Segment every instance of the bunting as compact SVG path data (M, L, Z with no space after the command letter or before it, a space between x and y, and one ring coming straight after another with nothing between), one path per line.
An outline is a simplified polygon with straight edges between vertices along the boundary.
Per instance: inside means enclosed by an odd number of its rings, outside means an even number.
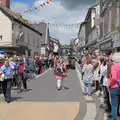
M38 21L34 21L30 20L29 22L30 24L34 24L45 23L49 25L49 28L79 28L81 24L82 23L69 24L53 24L49 22L47 22L44 20Z
M49 0L45 2L44 2L41 4L32 8L33 9L29 9L25 11L24 10L24 15L26 13L33 12L35 10L39 10L37 9L42 8L47 5L48 5L53 2L53 0Z

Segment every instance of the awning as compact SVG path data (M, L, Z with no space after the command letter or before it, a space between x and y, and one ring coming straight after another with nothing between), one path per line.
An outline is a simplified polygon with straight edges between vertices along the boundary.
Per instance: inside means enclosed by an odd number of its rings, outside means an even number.
M0 54L5 54L5 52L4 51L0 51Z
M96 41L91 41L93 42L89 43L85 46L87 48L91 46L96 44L98 42Z

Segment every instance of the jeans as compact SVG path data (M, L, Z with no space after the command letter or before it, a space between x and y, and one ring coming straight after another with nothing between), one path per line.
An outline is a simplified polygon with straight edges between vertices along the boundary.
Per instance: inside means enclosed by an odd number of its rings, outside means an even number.
M118 107L120 100L120 88L110 88L111 99L112 105L112 120L117 120L117 113Z
M88 91L88 95L91 95L92 88L91 87L92 84L90 83L84 83L84 92L86 95Z
M2 83L2 87L4 96L6 101L10 101L11 99L11 91L12 79L6 79L8 80L4 80Z
M107 109L110 113L111 111L111 106L110 99L109 88L108 90L107 86L103 86L104 98L107 105Z
M23 83L24 90L25 88L27 91L27 79L25 79L23 74L20 74L18 77L18 90L21 91L21 87Z

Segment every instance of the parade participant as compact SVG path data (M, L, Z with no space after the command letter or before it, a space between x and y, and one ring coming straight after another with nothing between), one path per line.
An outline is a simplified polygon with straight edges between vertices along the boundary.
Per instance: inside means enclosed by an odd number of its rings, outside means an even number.
M64 59L62 64L63 68L63 73L61 85L61 88L64 89L64 80L66 80L67 72L66 61Z
M112 120L117 120L118 112L118 110L120 102L120 53L114 53L114 56L113 54L112 59L114 63L111 68L111 74L109 76L109 85L111 98L112 108Z
M56 66L57 58L58 57L54 56L54 68Z
M84 87L84 95L87 95L88 93L88 96L91 96L91 94L92 90L91 92L92 88L91 87L93 79L93 74L94 66L92 65L92 61L90 57L88 55L86 58L86 62L83 67L82 71L83 75Z
M58 91L61 90L61 85L63 73L63 70L62 61L58 60L55 68L55 72L57 84L57 87Z
M13 72L14 68L11 63L7 60L6 59L3 66L1 66L1 70L4 75L4 81L2 82L2 86L3 92L5 99L6 102L9 103L11 102L11 87L13 76Z

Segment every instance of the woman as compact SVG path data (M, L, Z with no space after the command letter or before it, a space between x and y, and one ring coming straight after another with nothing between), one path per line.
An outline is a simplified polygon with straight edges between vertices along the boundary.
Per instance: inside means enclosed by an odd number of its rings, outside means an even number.
M91 96L91 87L93 79L93 74L94 66L92 65L92 61L90 57L88 55L86 58L86 62L83 67L82 72L85 74L83 74L84 88L84 95L87 95L88 93L88 96Z
M55 72L57 84L57 87L58 91L61 90L61 89L62 85L61 87L63 73L64 72L63 69L62 61L58 60L55 68Z
M112 108L112 120L117 120L118 110L119 105L120 101L120 53L115 53L112 58L112 59L114 63L111 68L111 74L109 76L109 85L111 98Z

